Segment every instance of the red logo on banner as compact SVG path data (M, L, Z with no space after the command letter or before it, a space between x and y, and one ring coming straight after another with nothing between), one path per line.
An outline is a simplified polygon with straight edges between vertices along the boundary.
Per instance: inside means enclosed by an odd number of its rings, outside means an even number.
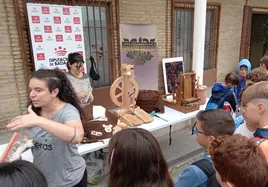
M38 16L32 16L32 23L40 23L40 17Z
M63 72L66 73L67 71L67 69L59 69Z
M78 17L73 17L73 20L74 24L80 24L80 18Z
M70 8L63 8L63 15L70 15Z
M52 26L44 26L44 32L47 33L52 33Z
M43 53L37 53L37 60L45 60L45 54Z
M63 42L63 35L56 35L56 42Z
M75 41L82 41L82 36L80 35L75 35Z
M61 47L63 46L58 46L60 47L54 49L56 55L59 56L65 56L67 52L66 48Z
M70 26L65 26L65 33L72 33L72 27Z
M77 53L81 54L83 57L83 51L77 51Z
M49 7L42 7L42 14L50 14L50 12Z
M42 35L34 35L35 42L43 42L42 37Z
M54 24L61 24L61 17L57 16L55 16L53 17L54 21Z

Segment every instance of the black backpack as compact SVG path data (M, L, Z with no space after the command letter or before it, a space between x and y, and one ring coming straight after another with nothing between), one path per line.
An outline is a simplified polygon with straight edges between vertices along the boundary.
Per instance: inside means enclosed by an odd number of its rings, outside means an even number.
M207 184L206 186L209 187L220 187L220 185L217 180L216 177L215 170L212 163L208 160L206 159L202 159L197 161L191 164L194 165L201 169L206 175L208 179Z
M89 74L92 79L96 81L97 81L101 78L100 77L97 67L96 68L96 64L94 59L91 55L90 59L91 63L91 66Z

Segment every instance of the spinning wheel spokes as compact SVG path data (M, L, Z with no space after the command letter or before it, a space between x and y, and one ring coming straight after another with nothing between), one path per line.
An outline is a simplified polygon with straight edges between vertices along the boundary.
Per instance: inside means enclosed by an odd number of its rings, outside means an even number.
M111 87L110 92L110 97L114 104L120 107L127 107L124 105L127 105L131 107L135 107L136 102L135 99L138 95L138 85L134 78L130 77L128 79L127 83L124 82L124 78L123 77L119 77L119 78L115 80ZM125 84L129 84L128 86ZM126 97L127 96L129 97ZM126 100L127 99L129 100Z
M114 96L117 98L118 100L118 98L123 96L123 92L120 93Z

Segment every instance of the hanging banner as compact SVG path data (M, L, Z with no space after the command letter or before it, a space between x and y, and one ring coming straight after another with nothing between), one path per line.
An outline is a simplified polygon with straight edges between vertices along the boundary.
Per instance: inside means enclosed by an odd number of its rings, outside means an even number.
M139 86L139 89L158 90L158 62L157 39L157 25L147 25L125 24L121 24L120 27L121 61L122 64L134 64L135 78Z
M27 3L28 16L31 38L33 54L34 58L35 68L37 70L41 68L51 69L58 68L65 72L67 71L66 63L67 63L68 54L73 52L77 52L81 54L85 58L85 51L83 33L82 16L81 11L81 7L60 5L42 4Z

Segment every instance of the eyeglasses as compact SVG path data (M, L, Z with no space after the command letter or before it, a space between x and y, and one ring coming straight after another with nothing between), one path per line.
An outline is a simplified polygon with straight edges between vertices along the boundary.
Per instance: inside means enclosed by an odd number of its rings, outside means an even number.
M203 132L198 130L197 126L197 122L196 121L192 128L192 135L193 135L197 133L203 134L208 136L209 135L211 134L209 133Z

